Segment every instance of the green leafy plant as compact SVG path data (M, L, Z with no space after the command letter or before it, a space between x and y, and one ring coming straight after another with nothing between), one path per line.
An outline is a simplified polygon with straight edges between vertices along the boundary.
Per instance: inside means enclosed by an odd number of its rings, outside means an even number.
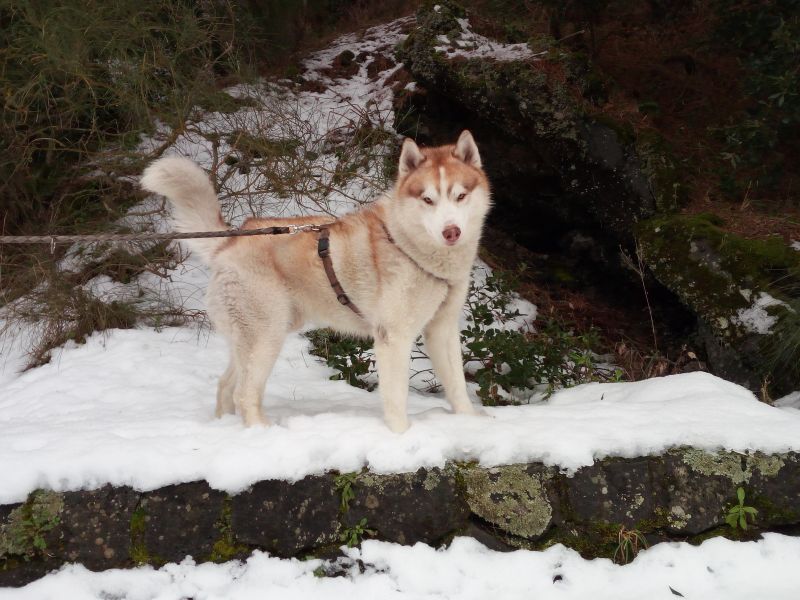
M467 369L479 386L478 394L484 405L514 404L526 400L535 390L543 390L547 396L557 389L596 380L619 380L622 376L621 369L610 370L597 364L594 349L600 345L597 330L577 334L556 319L547 317L539 319L535 330L527 325L514 303L516 296L513 290L519 280L512 274L495 270L481 281L472 283L466 305L466 325L460 334L464 350L463 359ZM344 336L329 329L319 329L306 334L312 344L311 353L324 359L327 365L337 371L330 379L347 381L351 385L372 391L376 386L376 364L371 341ZM412 362L428 358L418 344L412 356Z
M753 507L744 505L745 495L745 490L741 487L737 487L737 493L738 505L731 506L727 514L725 520L734 529L740 528L747 531L747 517L750 516L752 522L755 523L755 515L759 512Z
M345 380L348 384L370 391L376 387L374 380L370 382L370 376L376 372L375 360L372 350L372 342L368 340L355 338L340 334L330 329L321 329L308 332L306 336L311 340L311 353L324 359L327 365L338 372L330 377L330 380Z
M618 532L618 542L613 557L614 562L621 564L627 564L634 559L640 550L648 548L647 542L643 535L637 529L628 529L623 525Z
M377 531L367 528L367 520L365 516L357 523L351 527L344 529L340 536L340 540L349 547L354 547L367 535L375 535Z
M344 513L349 510L349 502L355 498L354 488L358 473L344 473L337 476L334 481L335 487L340 495L340 512Z
M27 502L20 506L11 513L6 524L0 529L0 563L6 557L18 557L27 562L38 555L47 554L47 534L61 523L60 512L63 506L61 497L56 493L38 490L31 494Z
M523 316L513 305L515 276L496 271L486 277L485 282L480 285L473 283L467 302L466 326L461 333L465 349L464 363L478 362L479 366L474 372L475 381L479 384L478 394L484 405L518 403L519 391L543 388L548 396L556 389L607 377L596 363L592 349L598 345L598 336L594 330L578 335L555 319L546 317L538 320L536 328L514 328L513 323Z

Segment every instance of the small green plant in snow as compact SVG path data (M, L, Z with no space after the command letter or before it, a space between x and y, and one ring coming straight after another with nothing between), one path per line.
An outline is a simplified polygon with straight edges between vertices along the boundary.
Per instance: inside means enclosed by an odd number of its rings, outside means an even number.
M726 516L726 522L734 529L740 528L747 531L747 516L749 515L753 524L755 521L755 515L759 512L753 507L744 505L745 495L745 491L742 487L738 487L737 492L738 504L731 507Z

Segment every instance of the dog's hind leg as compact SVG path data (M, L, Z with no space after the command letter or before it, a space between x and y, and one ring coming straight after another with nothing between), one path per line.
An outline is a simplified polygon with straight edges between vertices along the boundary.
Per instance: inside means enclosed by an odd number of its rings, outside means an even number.
M238 337L234 350L236 357L236 383L233 398L246 426L263 425L269 424L262 411L262 399L266 382L278 356L287 332L285 328L276 327L246 332Z
M218 382L217 394L216 417L220 418L225 414L235 414L234 393L237 377L235 357L232 352L228 366Z

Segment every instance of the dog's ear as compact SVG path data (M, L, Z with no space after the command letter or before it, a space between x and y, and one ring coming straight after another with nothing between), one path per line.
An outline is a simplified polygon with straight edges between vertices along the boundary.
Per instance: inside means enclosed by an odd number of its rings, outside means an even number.
M473 137L469 130L464 130L460 135L453 151L453 156L458 159L476 168L481 168L482 164L478 149Z
M417 168L426 158L422 153L417 144L411 138L405 138L401 152L398 171L400 177L404 177Z

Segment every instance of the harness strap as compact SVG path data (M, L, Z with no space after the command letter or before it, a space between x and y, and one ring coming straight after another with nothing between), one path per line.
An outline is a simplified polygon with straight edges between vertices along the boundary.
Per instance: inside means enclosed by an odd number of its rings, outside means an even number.
M316 230L319 232L318 241L318 254L322 261L324 269L330 284L335 293L339 303L349 308L358 316L366 320L363 314L360 310L350 299L345 292L335 273L330 254L330 231L327 225L322 225ZM448 280L434 274L423 267L411 256L398 245L389 232L384 223L381 224L388 241L396 248L411 262L421 271L430 277L447 285L450 288L451 284Z
M330 232L327 227L320 230L318 240L318 254L322 260L323 266L331 286L335 293L339 303L351 309L355 314L364 319L363 315L359 308L350 300L336 276L330 255Z

